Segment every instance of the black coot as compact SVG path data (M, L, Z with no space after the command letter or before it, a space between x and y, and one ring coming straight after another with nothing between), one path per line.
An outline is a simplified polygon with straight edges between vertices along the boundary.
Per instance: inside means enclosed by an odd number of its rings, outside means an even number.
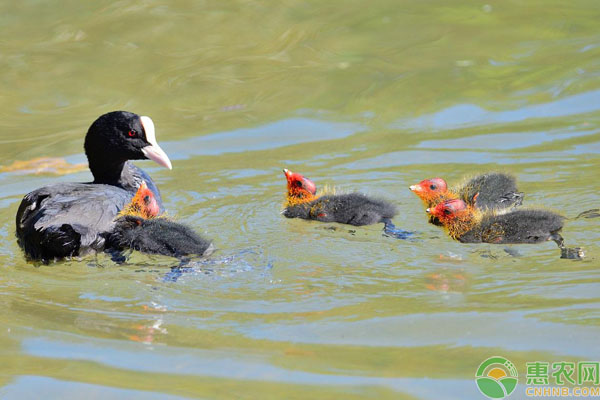
M148 117L124 111L115 111L100 116L90 127L86 135L84 149L95 181L88 183L62 183L44 187L27 194L22 201L16 216L16 234L18 242L29 259L42 261L46 263L53 259L79 255L104 249L104 233L108 232L114 227L114 219L122 208L131 200L143 180L153 192L162 211L160 192L148 174L127 160L150 159L165 167L171 169L170 159L157 144L152 120Z

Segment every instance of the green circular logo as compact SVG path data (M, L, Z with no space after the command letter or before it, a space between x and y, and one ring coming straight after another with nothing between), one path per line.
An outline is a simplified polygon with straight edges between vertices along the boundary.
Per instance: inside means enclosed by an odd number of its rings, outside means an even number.
M510 361L502 357L495 356L489 358L481 363L476 373L476 383L479 390L482 394L492 399L503 399L513 393L517 385L518 379L518 374L514 364Z

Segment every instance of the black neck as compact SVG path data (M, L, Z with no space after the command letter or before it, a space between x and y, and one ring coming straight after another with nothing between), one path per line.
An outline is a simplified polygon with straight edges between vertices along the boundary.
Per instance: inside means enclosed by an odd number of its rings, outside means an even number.
M127 170L125 166L126 161L122 160L99 159L99 158L88 156L89 166L94 178L94 183L101 184L107 184L121 186L122 178L123 173Z

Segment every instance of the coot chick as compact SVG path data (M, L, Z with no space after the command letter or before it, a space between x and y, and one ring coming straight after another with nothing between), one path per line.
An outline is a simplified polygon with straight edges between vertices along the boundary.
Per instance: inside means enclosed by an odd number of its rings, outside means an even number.
M298 218L328 222L336 222L358 226L375 224L381 222L385 223L391 220L397 212L394 205L382 199L374 199L360 193L336 194L318 196L315 184L310 180L298 173L294 173L287 169L283 169L287 182L286 207L282 214L288 218Z
M121 211L120 216L116 219L114 228L106 235L106 250L111 253L120 252L127 249L137 250L145 253L165 255L180 258L186 256L193 255L208 256L214 249L210 241L204 239L187 226L170 220L164 217L155 218L159 212L153 192L148 189L143 181L142 184L129 204Z
M469 205L482 210L504 209L521 205L524 197L523 193L518 191L515 177L505 173L492 172L479 175L469 180L453 189L449 189L445 180L441 178L426 179L415 185L409 187L416 195L420 197L427 207L431 208L443 201L454 199L461 199ZM435 216L430 216L430 223L437 225L442 225Z
M458 198L458 195L448 189L446 181L441 178L432 178L423 180L417 184L409 186L409 189L419 197L428 209L444 201L451 199ZM437 217L429 214L429 223L433 224L437 226L442 226L442 224Z
M86 135L84 148L94 180L89 183L61 183L40 188L26 195L21 203L16 216L16 234L18 242L28 258L46 263L53 259L82 255L91 252L102 250L104 246L104 234L113 228L115 218L120 211L133 197L143 180L155 196L158 206L162 212L160 193L151 178L141 169L128 162L128 160L150 159L171 170L171 164L168 157L156 142L154 124L149 117L122 111L115 111L100 116L90 127Z
M509 174L497 172L491 172L474 177L458 187L457 192L462 200L482 210L490 209L503 209L522 205L524 194L518 190L515 177Z
M135 195L127 205L123 208L119 214L121 216L133 216L146 219L153 218L159 215L160 211L160 208L153 192L148 187L144 180L142 181Z
M127 215L118 218L115 222L115 228L107 235L106 248L112 251L120 251L131 249L150 254L159 254L179 258L192 255L206 256L213 252L212 242L203 238L187 226L162 217L147 219L137 216Z
M522 209L499 212L490 211L482 212L467 204L462 199L453 199L442 202L432 208L428 208L427 212L439 219L452 238L463 243L485 243L504 244L537 243L554 240L561 250L561 258L583 258L583 253L580 248L569 248L565 247L563 238L559 233L563 226L564 217L551 211L538 209Z

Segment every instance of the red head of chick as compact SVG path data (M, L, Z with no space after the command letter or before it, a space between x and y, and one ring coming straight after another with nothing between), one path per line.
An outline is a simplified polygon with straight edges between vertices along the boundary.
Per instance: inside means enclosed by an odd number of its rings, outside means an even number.
M120 215L136 216L147 219L158 216L160 209L153 192L149 189L144 181L142 181L135 195L127 206L121 211Z
M460 240L463 235L477 226L480 222L482 216L481 212L466 204L463 200L457 199L450 199L442 202L426 210L432 217L436 218L439 223L445 227L452 238Z
M437 218L444 225L446 225L457 219L464 219L473 215L474 213L473 209L466 204L463 200L457 199L453 199L439 203L435 207L427 208L426 212Z
M288 169L284 169L283 171L287 180L287 197L286 195L287 205L291 205L308 202L314 200L316 197L316 186L311 180L298 173L294 173Z
M440 178L433 178L431 179L427 179L409 187L415 194L423 200L423 202L429 206L435 205L447 195L448 191L447 183L444 179Z

